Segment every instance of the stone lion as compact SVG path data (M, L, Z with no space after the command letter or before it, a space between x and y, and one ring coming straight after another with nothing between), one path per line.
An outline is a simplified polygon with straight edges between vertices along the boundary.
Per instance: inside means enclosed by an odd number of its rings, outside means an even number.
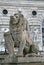
M16 48L16 47L19 48L18 54L20 54L24 56L27 54L34 51L34 53L38 53L38 47L35 44L34 42L32 43L32 39L29 37L26 29L27 22L24 17L23 14L20 13L15 13L13 16L10 16L10 24L9 24L10 27L9 27L10 31L4 34L4 37L5 37L5 43L6 43L7 48L11 49L11 50L9 50L11 53L12 54L11 56L13 55L12 52L14 52L14 50L12 50L13 49ZM37 50L36 52L35 50ZM36 49L34 50L34 49ZM34 43L34 44L33 43ZM37 48L36 48L37 47ZM32 49L33 48L33 49ZM33 51L32 51L33 50Z

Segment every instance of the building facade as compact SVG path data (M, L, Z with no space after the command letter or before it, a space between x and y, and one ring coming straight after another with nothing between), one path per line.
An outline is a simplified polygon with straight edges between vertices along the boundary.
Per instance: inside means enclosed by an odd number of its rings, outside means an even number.
M5 45L4 47L5 43L4 36L4 32L7 32L9 30L9 26L10 16L11 16L18 12L18 11L22 11L21 12L24 16L27 21L28 28L28 32L30 36L31 36L35 43L36 41L39 47L39 51L43 51L44 49L44 1L36 1L22 0L24 1L20 0L10 0L12 1L8 0L0 0L0 51L5 51Z

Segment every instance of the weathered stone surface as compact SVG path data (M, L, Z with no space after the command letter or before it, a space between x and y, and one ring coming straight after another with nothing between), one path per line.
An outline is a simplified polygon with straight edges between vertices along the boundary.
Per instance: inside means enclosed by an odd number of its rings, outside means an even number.
M5 43L5 45L8 50L9 55L5 58L6 63L7 62L11 62L12 60L12 59L14 52L14 44L11 36L9 32L8 32L4 34L5 40L6 45Z
M10 19L10 32L12 36L14 42L14 46L19 47L19 45L22 40L22 31L24 31L26 27L25 26L24 16L22 14L18 13L16 14L13 15L15 16L11 16Z
M8 50L9 54L5 59L5 61L8 61L6 62L10 61L10 62L14 60L14 48L18 48L18 51L17 56L25 56L26 54L33 53L37 54L38 52L38 46L36 45L28 34L27 30L26 26L27 28L27 23L25 22L27 22L24 17L22 13L21 15L21 12L17 12L19 13L16 13L12 16L10 16L10 24L8 25L10 25L9 29L11 30L7 32L4 34L5 41L5 45Z
M33 53L37 54L39 49L38 45L36 45L38 44L34 42L30 36L28 36L27 32L25 36L26 36L26 43L23 50L24 56L29 53Z

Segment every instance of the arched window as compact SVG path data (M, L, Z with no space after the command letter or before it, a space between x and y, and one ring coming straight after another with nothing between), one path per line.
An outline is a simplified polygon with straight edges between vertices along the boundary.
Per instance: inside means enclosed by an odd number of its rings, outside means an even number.
M44 20L42 23L42 37L43 47L44 45Z

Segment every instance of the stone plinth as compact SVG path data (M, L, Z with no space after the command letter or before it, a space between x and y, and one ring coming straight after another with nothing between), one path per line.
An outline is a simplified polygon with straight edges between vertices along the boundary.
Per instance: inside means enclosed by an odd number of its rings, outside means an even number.
M39 56L37 57L18 57L18 61L17 65L44 65L44 57L42 55L41 57Z

